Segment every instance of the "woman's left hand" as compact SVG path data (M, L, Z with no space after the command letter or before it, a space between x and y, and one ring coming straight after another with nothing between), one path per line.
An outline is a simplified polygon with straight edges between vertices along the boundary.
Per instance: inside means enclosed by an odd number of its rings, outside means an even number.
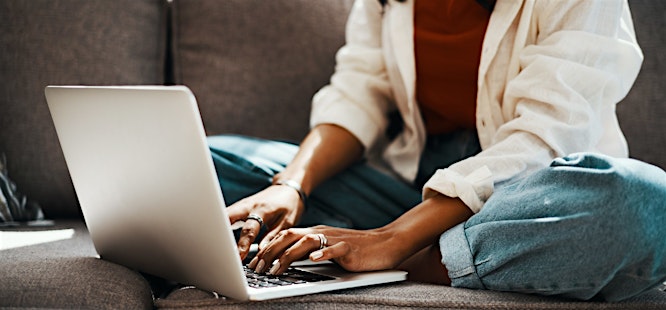
M268 272L272 274L282 274L295 261L309 257L313 261L333 260L346 270L353 271L365 271L391 269L397 267L408 254L402 256L399 247L395 245L393 236L388 231L381 229L367 230L363 231L325 226L319 226L307 228L294 228L282 231L265 247L259 251L254 259L250 262L249 267L254 269L258 272ZM276 260L275 264L270 266Z
M325 226L317 226L309 228L293 228L279 232L275 238L265 247L260 250L249 266L259 272L268 270L272 274L281 274L295 261L308 257L314 261L333 260L348 271L365 271L394 269L411 256L421 250L438 242L439 236L445 231L471 217L473 213L460 199L437 195L427 199L404 214L394 221L380 228L363 231ZM277 259L275 266L270 264ZM322 246L322 240L326 241Z

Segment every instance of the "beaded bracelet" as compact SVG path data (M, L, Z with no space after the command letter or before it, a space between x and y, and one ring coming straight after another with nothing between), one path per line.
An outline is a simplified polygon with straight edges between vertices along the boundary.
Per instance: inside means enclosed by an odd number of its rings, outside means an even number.
M305 192L301 188L300 184L295 181L287 179L285 180L278 180L273 183L275 185L282 185L290 187L297 191L299 195L300 199L305 207L307 206L307 196Z

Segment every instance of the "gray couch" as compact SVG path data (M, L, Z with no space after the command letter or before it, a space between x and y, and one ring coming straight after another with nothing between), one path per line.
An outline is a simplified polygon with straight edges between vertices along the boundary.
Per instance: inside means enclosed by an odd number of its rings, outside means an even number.
M343 43L344 24L353 0L141 0L1 0L0 5L0 152L7 155L9 172L21 191L41 204L47 217L56 220L56 226L47 228L14 228L10 231L73 229L73 236L56 241L0 250L0 307L65 308L290 308L395 308L490 309L666 309L666 292L655 289L623 303L583 302L519 294L468 290L409 282L247 304L224 299L194 288L170 290L170 284L97 258L84 224L44 98L43 89L48 84L128 85L141 84L184 84L190 87L198 99L208 134L234 133L277 139L298 141L306 134L310 98L328 79L333 70L335 52ZM666 24L666 1L631 0L636 29L645 54L643 69L631 93L618 107L621 124L629 143L632 157L666 168L666 132L662 120L666 115L666 92L663 80L666 70ZM0 242L7 242L7 233L3 232Z

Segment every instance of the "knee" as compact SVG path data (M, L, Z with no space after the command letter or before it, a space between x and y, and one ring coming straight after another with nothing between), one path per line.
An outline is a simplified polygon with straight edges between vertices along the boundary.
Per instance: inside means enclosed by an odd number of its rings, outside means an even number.
M630 181L637 180L642 182L659 184L663 187L666 186L666 172L658 167L635 159L627 158L617 158L595 153L575 153L567 156L554 159L549 168L556 171L562 171L574 173L604 175L608 175L614 178Z
M513 183L498 187L479 214L488 214L492 217L500 216L505 219L576 215L585 214L594 215L595 219L603 221L628 220L625 215L635 212L646 214L655 213L666 213L666 173L658 167L637 160L614 158L598 154L578 153L553 160L550 166ZM518 208L514 206L529 206L529 208Z
M616 206L624 208L629 205L633 207L640 206L652 209L656 208L663 210L666 206L666 172L659 167L633 159L625 158L614 158L600 154L584 153L578 153L553 160L546 173L546 178L558 184L576 190L588 191L599 200L605 202L599 205L605 208Z
M529 292L545 292L586 299L598 294L612 300L621 299L651 287L666 276L666 244L661 240L666 233L666 173L660 168L631 159L620 159L592 154L576 154L554 160L551 166L519 181L498 189L481 211L466 223L467 236L475 236L476 252L480 254L487 245L494 261L486 264L484 283L488 287ZM543 269L553 268L548 279L533 273L534 268ZM497 248L491 244L509 244L513 252L496 252ZM627 277L645 279L636 284L621 284ZM520 247L523 252L514 250ZM493 239L493 243L484 241Z
M585 208L594 213L596 218L601 222L608 221L607 225L623 229L636 232L635 238L645 238L644 234L653 235L650 231L653 227L662 227L666 226L664 214L666 214L666 172L657 166L629 158L615 158L598 154L581 153L554 160L550 168L559 177L565 175L564 179L570 183L571 192L580 191L579 194L592 198L587 201Z
M663 241L666 231L666 172L659 167L633 159L607 157L602 155L582 154L575 154L572 156L554 161L553 167L569 167L573 170L578 170L578 186L598 191L595 201L584 208L591 216L591 220L583 231L588 234L588 243L605 244L599 251L604 251L607 265L612 266L613 273L608 280L627 291L639 288L644 289L666 278L666 245ZM602 293L609 294L608 298L613 299L616 292L609 286L603 289ZM633 279L634 285L617 283L626 282L628 278ZM613 260L613 255L617 260Z

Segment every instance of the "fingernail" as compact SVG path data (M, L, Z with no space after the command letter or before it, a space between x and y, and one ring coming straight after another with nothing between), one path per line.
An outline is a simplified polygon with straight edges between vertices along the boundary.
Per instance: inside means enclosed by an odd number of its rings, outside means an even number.
M316 260L322 257L323 256L323 252L321 251L315 251L310 254L310 259L312 260Z
M275 275L277 274L277 272L280 268L280 263L278 260L272 267L269 272L270 274Z
M265 267L265 262L262 258L258 263L255 270L256 272L261 273L264 271Z
M269 242L265 240L263 241L259 244L259 249L261 250L265 248Z
M256 266L259 260L258 257L254 257L250 262L248 265L248 266L250 269L254 269Z

